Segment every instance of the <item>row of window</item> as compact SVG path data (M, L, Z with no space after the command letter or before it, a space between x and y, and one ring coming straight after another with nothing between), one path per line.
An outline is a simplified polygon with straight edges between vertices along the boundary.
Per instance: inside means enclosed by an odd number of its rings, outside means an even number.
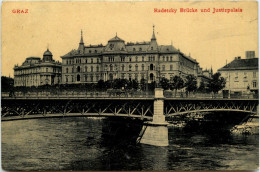
M171 56L162 56L162 61L167 62L165 61L169 62L167 61L173 61L173 57ZM108 57L108 61L110 62L114 62L115 60L114 56L110 56L112 57ZM74 60L72 59L68 60L66 60L66 64L74 64ZM80 64L82 63L81 59L75 59L75 64ZM155 61L155 56L149 56L148 59L149 57L149 61ZM125 62L126 58L124 57L120 57L120 61L123 62ZM145 61L145 57L143 56L142 55L142 59L143 63ZM138 56L136 56L135 59L136 62L138 62ZM132 62L132 57L129 57L129 62ZM93 63L93 58L91 58L89 62L92 63ZM88 59L87 59L83 62L88 63ZM100 60L98 59L100 58L97 58L97 62L98 64ZM160 56L159 59L160 61Z
M108 69L108 65L105 66L105 70L106 72L109 68L109 71L114 71L114 68L116 72L118 69L116 64L114 67L111 63ZM155 70L155 67L152 63L149 67L148 65L148 70ZM80 67L79 65L76 69L76 72L82 72ZM125 65L122 65L121 67L121 71L125 71ZM128 67L128 70L131 71L132 71L132 67L131 63ZM165 71L166 70L166 66L164 65L162 65L162 71ZM137 63L135 66L135 71L138 71L139 69ZM142 64L141 69L143 72L145 69L145 68L144 64ZM94 72L94 67L92 66L89 68L91 69L90 72ZM96 66L96 72L99 72L99 66ZM174 70L173 69L173 65L170 65L170 71ZM85 72L89 71L88 70L88 68L86 65L85 67ZM69 73L69 68L66 68L66 73Z
M253 78L256 78L256 72L254 70L253 74ZM234 78L237 79L238 77L239 72L235 72L236 77ZM247 72L244 72L244 78L247 77ZM226 76L230 75L230 73L226 72L225 74Z

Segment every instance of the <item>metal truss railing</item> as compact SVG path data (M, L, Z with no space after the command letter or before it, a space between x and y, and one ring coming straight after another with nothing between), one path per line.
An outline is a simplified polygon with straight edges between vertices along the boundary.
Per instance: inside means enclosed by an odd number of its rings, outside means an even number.
M179 101L173 100L165 100L164 109L164 113L166 117L177 115L193 113L201 112L218 111L233 111L240 112L255 113L257 112L258 100L177 100Z
M1 117L3 121L4 120L22 119L55 117L78 116L91 116L104 117L109 116L128 117L144 119L151 120L153 115L153 101L145 100L147 101L125 100L102 100L58 100L60 101L51 100L45 99L47 100L6 100L2 101Z

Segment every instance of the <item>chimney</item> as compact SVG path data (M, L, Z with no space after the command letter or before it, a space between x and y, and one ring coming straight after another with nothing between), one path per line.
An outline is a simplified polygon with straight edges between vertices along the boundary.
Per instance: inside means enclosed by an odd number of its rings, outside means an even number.
M246 51L246 59L248 59L255 58L255 51Z

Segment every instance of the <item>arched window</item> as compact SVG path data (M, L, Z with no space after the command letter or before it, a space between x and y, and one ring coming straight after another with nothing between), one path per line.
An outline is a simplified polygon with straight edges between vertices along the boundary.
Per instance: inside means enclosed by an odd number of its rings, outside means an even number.
M77 77L77 81L80 81L80 75L78 73Z
M113 66L114 65L110 64L110 71L113 71Z
M154 70L154 65L152 64L150 64L150 70Z
M154 80L154 76L152 72L150 75L150 80L153 81Z
M162 68L163 71L165 71L165 65L163 65Z
M138 71L138 65L136 63L135 67L135 71Z
M77 72L80 72L80 66L77 67Z

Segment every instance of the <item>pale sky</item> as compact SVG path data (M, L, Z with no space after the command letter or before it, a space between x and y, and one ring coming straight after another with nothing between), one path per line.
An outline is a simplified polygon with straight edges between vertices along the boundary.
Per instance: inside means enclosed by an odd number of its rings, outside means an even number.
M118 36L127 42L133 42L150 41L152 34L152 25L155 25L156 38L159 45L170 45L171 41L174 47L178 48L184 53L188 55L190 53L192 58L195 58L203 69L212 67L214 72L226 64L226 59L229 63L237 56L245 57L245 51L250 50L255 51L258 58L258 21L257 2L152 2L65 2L3 2L2 7L1 29L2 31L1 52L2 75L7 76L9 75L13 77L13 68L15 64L21 65L24 60L30 56L36 56L41 58L48 44L55 60L61 61L61 56L67 53L72 49L77 49L80 38L80 30L83 29L83 36L85 45L94 44L101 44L106 45L108 40L115 36L116 32ZM242 12L218 13L213 14L213 8L225 8L229 9L238 8L242 9ZM154 8L177 9L177 13L154 13ZM200 10L196 13L181 13L179 8L192 8ZM13 9L28 9L28 13L25 14L13 13ZM203 8L210 9L210 13L203 13L199 11Z

